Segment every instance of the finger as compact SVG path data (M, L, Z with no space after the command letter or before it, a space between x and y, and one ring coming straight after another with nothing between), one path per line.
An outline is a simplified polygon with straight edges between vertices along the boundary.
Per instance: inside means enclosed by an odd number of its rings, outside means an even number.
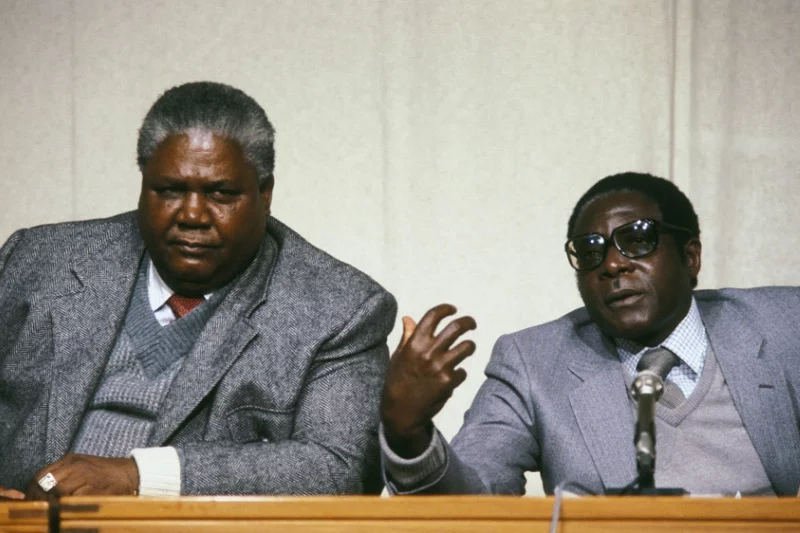
M18 490L14 489L2 488L0 491L0 497L4 498L15 499L25 499L25 494Z
M443 387L440 392L435 403L432 407L433 410L430 416L432 416L440 410L451 397L455 389L463 383L467 376L466 370L459 368L451 372L444 378Z
M25 499L29 500L38 501L47 500L47 494L39 484L39 480L47 473L47 470L42 470L37 472L31 480L26 488L25 495Z
M53 464L51 472L57 480L57 485L48 493L60 496L66 496L73 495L75 490L87 484L93 486L92 480L91 476L95 474L86 458L92 459L91 457L78 454L68 454L59 461Z
M72 461L72 454L68 454L55 462L40 469L34 476L26 492L26 498L31 499L42 500L47 498L48 495L62 495L58 489L60 484L63 480L65 475L69 470L69 466ZM39 485L39 481L49 473L56 479L56 485L47 492Z
M403 326L403 338L402 343L405 344L414 332L417 326L416 322L412 318L408 316L404 316L402 320Z
M76 489L88 483L85 473L79 468L77 469L63 469L60 473L60 478L57 484L49 493L60 497L73 495Z
M432 337L440 321L447 316L455 314L457 310L453 305L447 304L440 304L428 310L418 324L416 330L422 334L426 334Z
M447 350L456 339L468 331L477 328L475 320L470 316L466 316L453 320L437 335L436 340L432 348L434 350Z
M451 384L453 390L459 386L466 380L467 376L467 372L462 368L457 368L453 373Z
M470 340L464 340L443 354L440 359L443 369L454 369L465 359L473 354L476 350L476 346L474 342Z
M25 499L32 501L40 501L47 500L47 493L42 490L38 484L36 480L32 480L27 487L25 493Z
M439 400L431 406L430 414L431 418L437 414L444 406L449 399L453 392L447 395L444 399Z
M33 481L37 482L49 473L55 477L57 482L59 478L57 474L62 465L65 461L69 461L69 454L56 461L46 466L45 466L36 472L33 477Z
M86 483L79 486L73 490L70 494L74 496L89 495L94 495L97 491L93 489L92 485Z
M402 319L403 332L402 337L397 346L395 353L400 351L405 345L414 332L417 326L415 322L411 317L407 316L403 316Z

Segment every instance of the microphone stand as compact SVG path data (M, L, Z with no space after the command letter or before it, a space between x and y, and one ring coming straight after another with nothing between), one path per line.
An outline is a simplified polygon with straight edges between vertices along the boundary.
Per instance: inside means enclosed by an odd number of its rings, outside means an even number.
M663 381L658 375L650 371L642 371L637 376L633 383L631 390L632 396L637 402L637 418L634 435L634 440L638 478L638 485L640 489L655 489L654 479L656 454L655 443L656 439L655 430L655 405L663 393Z
M606 492L611 495L682 495L687 493L683 488L656 488L654 479L656 456L655 407L664 390L663 379L657 374L649 370L643 370L635 378L631 388L632 397L637 401L637 417L634 434L634 445L636 454L637 477L635 481L624 488L611 488Z

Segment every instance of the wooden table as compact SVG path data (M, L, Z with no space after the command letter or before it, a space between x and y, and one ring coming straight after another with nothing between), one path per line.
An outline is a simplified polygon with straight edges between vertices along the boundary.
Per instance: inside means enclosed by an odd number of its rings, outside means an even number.
M0 501L0 532L5 533L47 533L49 521L48 518L48 505L43 502L12 502Z
M163 499L124 497L115 498L75 497L62 499L59 507L60 531L66 533L125 533L145 531L160 531L178 533L200 532L363 533L387 532L406 533L524 533L550 532L554 498L485 497L288 497L276 498L254 497L190 497ZM800 532L800 500L767 498L713 499L670 497L593 497L562 500L557 531L561 533L641 532L748 532ZM47 531L40 520L48 514L42 504L0 504L0 532ZM14 508L17 513L15 519L10 513Z

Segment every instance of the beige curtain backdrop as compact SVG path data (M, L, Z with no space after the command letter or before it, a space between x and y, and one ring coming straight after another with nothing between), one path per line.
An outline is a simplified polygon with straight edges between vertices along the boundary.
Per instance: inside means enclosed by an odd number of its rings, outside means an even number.
M168 86L206 78L241 87L264 106L278 130L274 214L319 246L374 276L397 296L401 313L418 317L431 305L447 300L478 319L477 354L464 364L470 376L436 420L448 438L456 432L479 384L494 341L501 334L550 320L581 304L562 250L566 223L575 200L599 177L625 170L648 171L674 180L693 200L700 215L704 248L700 287L799 284L800 214L797 204L800 181L800 3L796 0L283 0L137 0L0 0L0 180L0 241L22 226L110 215L135 208L140 180L134 161L137 129L148 107ZM533 480L529 493L541 493Z

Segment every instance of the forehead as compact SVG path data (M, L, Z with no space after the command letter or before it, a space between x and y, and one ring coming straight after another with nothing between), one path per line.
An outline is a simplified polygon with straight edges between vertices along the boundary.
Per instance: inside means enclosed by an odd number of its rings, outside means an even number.
M575 235L587 233L600 233L608 236L617 226L643 218L661 219L662 215L656 203L648 197L641 193L633 191L619 191L598 196L585 205L576 220L574 231Z
M246 165L243 152L238 144L206 130L193 129L181 134L171 136L162 141L147 164L146 170L161 174L177 175L227 171L233 174L240 174Z

